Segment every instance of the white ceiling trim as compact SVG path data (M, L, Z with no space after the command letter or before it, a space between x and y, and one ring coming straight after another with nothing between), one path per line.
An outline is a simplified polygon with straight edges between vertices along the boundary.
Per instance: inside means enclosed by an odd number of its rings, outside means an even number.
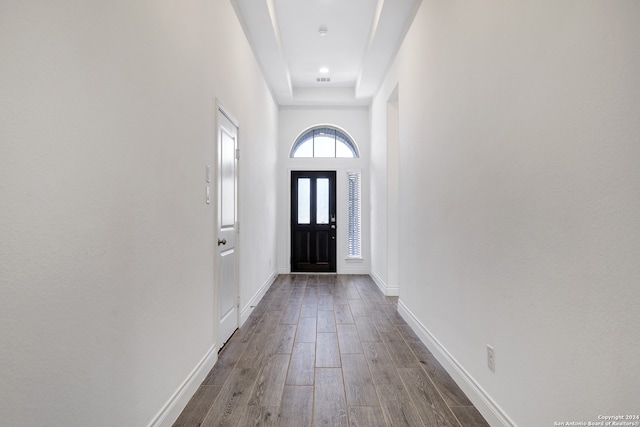
M291 74L286 55L283 45L282 40L282 36L279 25L274 0L267 0L267 5L272 26L274 35L278 46L278 50L282 59L284 66L285 77L287 85L289 95L293 97L293 90Z

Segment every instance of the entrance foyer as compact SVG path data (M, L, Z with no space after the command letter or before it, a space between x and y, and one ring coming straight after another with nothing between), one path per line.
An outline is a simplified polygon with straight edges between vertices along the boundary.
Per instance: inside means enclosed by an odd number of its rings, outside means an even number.
M247 321L230 340L220 354L220 358L176 422L173 427L202 426L367 426L440 426L463 427L488 426L483 418L396 311L397 298L384 296L368 276L280 275Z

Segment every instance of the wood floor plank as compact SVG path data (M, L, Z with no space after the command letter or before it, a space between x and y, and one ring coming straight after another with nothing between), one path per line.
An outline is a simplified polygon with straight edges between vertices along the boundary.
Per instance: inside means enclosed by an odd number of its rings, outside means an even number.
M302 285L306 286L308 280L308 276L306 275L293 275L292 277L292 281L293 281L295 285Z
M342 354L342 368L347 402L349 406L357 406L378 405L379 403L375 388L373 384L372 377L367 364L364 354Z
M239 427L276 427L278 424L278 417L279 407L248 406L238 426Z
M269 306L269 310L277 312L283 312L289 299L291 292L289 291L281 291L276 294L270 302Z
M256 327L253 335L265 335L275 330L275 329L283 312L279 311L267 311L261 319L260 323Z
M263 314L259 315L256 314L255 309L245 323L236 332L233 336L233 339L238 342L245 343L250 339L260 321Z
M333 295L333 299L334 309L336 305L348 305L348 300L346 294L335 294L337 295Z
M472 406L472 403L460 388L433 355L429 353L424 359L423 368L426 372L449 406Z
M218 360L206 377L202 384L205 385L222 385L227 379L236 364L237 360L246 348L246 344L232 340L231 339L218 355Z
M348 293L345 285L344 284L339 282L336 286L332 291L334 305L337 304L348 304Z
M363 353L362 347L360 342L355 324L337 324L338 338L340 349L341 354L350 353Z
M317 303L317 295L318 297L317 289L317 285L312 283L308 283L306 288L305 291L305 301L313 301Z
M245 349L237 362L236 367L248 369L257 369L261 368L265 357L268 346L273 343L273 333L256 333L245 346Z
M354 316L354 320L358 334L359 338L362 343L367 342L382 342L382 339L375 326L375 325L370 317L360 317Z
M353 317L348 304L344 305L340 305L334 304L334 308L336 323L340 324L341 323L354 323Z
M390 332L395 330L395 326L393 325L388 317L384 311L375 311L370 315L377 329L380 333L385 332Z
M427 359L431 356L430 352L422 342L418 340L406 340L407 344L410 348L415 356L421 364L427 363Z
M377 385L376 387L381 405L386 421L389 426L408 427L423 427L423 424L413 403L403 384L388 384L386 385Z
M459 422L462 427L491 427L476 408L472 406L453 406L451 408L457 418Z
M251 405L262 406L279 406L285 382L290 360L290 355L286 354L274 354L265 359L265 363L258 376L250 402Z
M292 350L293 344L297 329L297 325L284 325L280 324L276 329L273 335L273 340L271 345L272 353L276 354L279 353L286 354L290 354Z
M438 392L436 388L422 369L412 368L401 368L399 373L415 405L422 420L426 425L454 427L459 427L458 423L452 412Z
M361 299L361 297L356 287L354 286L353 281L349 281L348 280L346 289L347 293L347 297L349 300L356 299Z
M381 406L349 406L349 421L351 427L386 427L386 425L382 411Z
M173 427L190 427L200 425L210 409L223 386L217 385L215 386L200 386L183 411L174 424Z
M305 288L303 287L294 287L291 292L290 298L289 302L291 303L295 302L296 303L302 303L305 293Z
M302 302L298 303L290 303L286 305L283 312L279 322L281 324L297 324L300 314Z
M395 330L391 332L384 332L380 334L382 337L383 341L387 346L390 351L390 353L396 367L415 368L420 366L420 364L410 348L399 333Z
M368 316L369 314L369 310L366 305L362 299L357 299L359 300L349 300L349 306L351 310L351 312L354 317L361 316Z
M377 289L373 289L367 284L361 283L357 283L356 286L360 295L362 300L368 305L366 306L371 306L376 305L382 302L384 298Z
M300 342L294 344L292 355L286 381L286 385L312 386L314 384L314 380L316 357L316 343L308 343Z
M314 399L314 424L317 426L332 426L339 427L348 425L346 404L342 374L341 368L316 368L315 388Z
M280 407L278 422L278 427L301 427L312 426L313 414L314 387L306 386L286 386L283 393L282 403Z
M337 332L335 318L333 310L319 310L317 318L317 333L330 332Z
M318 300L318 310L333 310L333 299L332 295L328 294L324 294L326 295L319 295Z
M363 343L363 350L372 375L373 382L377 385L392 384L402 384L402 381L399 376L396 367L392 360L388 350L384 343Z
M297 332L295 338L295 342L316 342L316 324L317 322L316 317L301 317L298 325Z
M312 317L316 317L317 315L318 309L317 300L312 300L310 301L305 299L303 302L301 310L300 315L301 318Z
M320 283L318 287L318 295L319 297L332 295L332 289L333 285L329 282L327 281L323 281L325 282Z
M316 367L341 367L341 362L338 342L337 333L317 333L316 360Z
M410 340L414 341L419 340L419 338L407 323L396 323L395 326L396 328L400 334L405 340L406 341L410 341Z
M240 369L236 368L231 373L227 381L222 388L210 410L202 423L202 427L209 427L225 425L237 425L243 417L259 372L255 369Z
M401 324L406 323L405 321L398 312L396 307L394 306L387 306L386 313L389 318L393 324Z

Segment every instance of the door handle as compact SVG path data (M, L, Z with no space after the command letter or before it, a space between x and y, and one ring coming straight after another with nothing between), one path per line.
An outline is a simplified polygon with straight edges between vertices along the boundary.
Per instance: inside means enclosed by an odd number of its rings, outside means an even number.
M332 229L336 229L336 225L334 224L329 227Z
M218 239L218 246L222 245L226 245L227 242L226 239Z

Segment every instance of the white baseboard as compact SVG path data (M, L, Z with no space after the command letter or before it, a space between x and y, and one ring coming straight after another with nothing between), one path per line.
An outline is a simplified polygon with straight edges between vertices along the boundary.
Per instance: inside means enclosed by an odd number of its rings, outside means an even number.
M413 330L459 386L490 425L494 426L515 427L516 425L499 406L447 350L416 317L406 306L400 299L398 302L398 312Z
M218 350L215 344L214 344L167 402L148 425L148 427L171 427L184 409L191 398L195 393L202 382L211 370L218 359Z
M385 281L380 278L373 270L369 274L378 287L385 296L399 296L399 287L391 287L387 285Z
M369 274L369 268L355 265L357 266L351 266L347 265L340 268L338 270L337 274L352 275L365 275Z
M202 382L218 360L218 349L214 344L169 400L148 425L148 427L171 427L184 409L191 398L195 393ZM257 305L279 274L275 271L264 283L241 312L241 325L245 322L253 310L253 306Z
M292 273L291 272L290 267L278 267L277 273L283 275Z
M264 296L267 291L277 278L278 274L277 272L274 272L261 286L248 303L243 307L241 311L240 322L240 327L244 324L251 314L253 310L261 300Z

